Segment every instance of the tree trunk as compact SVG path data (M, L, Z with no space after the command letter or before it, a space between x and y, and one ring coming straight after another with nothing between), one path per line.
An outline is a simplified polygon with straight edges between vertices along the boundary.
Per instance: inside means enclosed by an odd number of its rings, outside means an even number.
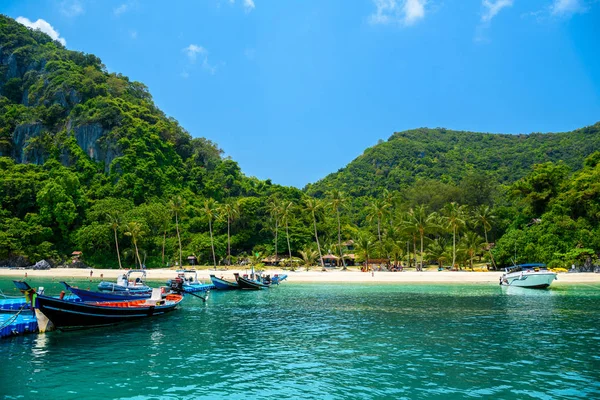
M495 271L497 268L491 249L489 245L487 234L487 231L484 227L484 232L486 244L487 249L488 247L488 252L490 256L491 263Z
M135 248L138 261L140 268L141 269L142 269L142 265L140 256L139 255L137 244L137 240L133 240Z
M341 245L341 225L340 218L339 209L336 208L337 217L338 227L338 243L340 255L340 258L342 262L343 266L343 270L345 270L347 269L343 255Z
M119 249L117 235L117 231L118 230L114 229L115 238L116 248L118 258L119 268L122 269L122 265L121 262Z
M275 228L275 259L274 263L275 267L277 265L278 253L277 249L278 235L278 223L276 219Z
M316 240L318 248L319 256L321 265L323 270L325 270L325 268L321 250L320 245L318 238L317 228L316 221L316 217L314 211L313 212L313 219L315 235Z
M165 229L163 237L162 252L162 265L164 268L165 264L165 260L164 262L165 257L165 253L166 237L166 233L167 231Z
M290 268L294 269L293 267L293 263L291 249L289 238L289 232L288 223L286 219L286 236L288 248L289 256Z
M420 232L421 246L420 250L421 256L421 263L420 267L422 271L423 268L423 248L424 232L422 231Z
M182 248L180 234L178 227L178 215L179 214L175 213L176 219L176 229L178 238L179 246L179 266L182 267Z
M213 263L215 271L216 271L216 258L215 254L213 238L212 229L212 222L210 218L209 220L209 229L211 242L211 246L213 258Z
M415 263L415 268L418 269L417 258L416 259L417 251L416 240L416 236L413 232L413 251Z
M231 265L231 261L230 242L230 220L229 215L227 220L228 224L227 230L228 238L228 251L227 264L230 265Z
M456 228L457 227L453 226L453 257L452 264L452 268L453 270L455 266L456 254Z

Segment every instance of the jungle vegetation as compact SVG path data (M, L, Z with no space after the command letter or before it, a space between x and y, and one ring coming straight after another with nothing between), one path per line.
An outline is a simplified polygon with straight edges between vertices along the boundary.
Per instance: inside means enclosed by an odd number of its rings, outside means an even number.
M110 73L96 56L68 50L41 32L29 29L0 15L0 260L7 264L51 259L58 263L68 261L73 250L82 251L86 265L128 268L143 264L149 268L186 263L188 256L195 256L201 264L223 265L275 255L300 260L292 265L324 265L322 256L355 254L358 263L371 258L416 266L424 263L467 268L477 261L500 266L522 261L541 261L557 266L594 260L600 250L600 123L565 134L497 135L423 128L394 134L389 140L371 148L345 168L302 190L244 175L235 161L224 157L217 144L191 134L155 106L147 87L120 74Z

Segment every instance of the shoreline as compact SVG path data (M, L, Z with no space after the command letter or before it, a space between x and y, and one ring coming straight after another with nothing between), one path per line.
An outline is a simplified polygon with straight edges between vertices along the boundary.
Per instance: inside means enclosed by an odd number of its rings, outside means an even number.
M426 271L418 272L414 271L392 272L369 272L333 270L323 271L288 271L280 269L265 269L263 272L272 276L276 274L287 274L288 278L285 283L452 283L456 284L467 283L498 283L502 271L481 272L465 271ZM23 279L27 273L27 278L37 277L75 279L90 278L90 270L93 270L92 280L116 280L117 276L127 272L129 270L105 269L54 268L49 270L16 269L0 269L0 278L18 278ZM556 283L595 283L600 284L600 273L558 273ZM210 281L210 274L233 280L233 273L238 271L241 275L250 273L249 269L210 270L205 269L197 270L199 280ZM164 281L174 278L177 273L175 269L151 269L146 271L148 281Z

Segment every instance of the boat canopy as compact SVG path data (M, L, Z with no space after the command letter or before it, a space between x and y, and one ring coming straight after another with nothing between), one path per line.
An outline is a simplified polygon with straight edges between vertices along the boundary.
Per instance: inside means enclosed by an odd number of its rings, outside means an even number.
M133 269L135 270L130 270L127 272L127 276L134 273L141 273L145 278L146 274L146 271L141 269Z
M529 263L525 264L521 264L513 266L514 267L505 268L505 271L508 273L523 271L532 270L536 268L539 269L547 269L546 264L540 263Z
M516 266L518 267L527 268L538 267L538 268L542 267L546 267L546 264L542 263L527 263L525 264L520 264Z

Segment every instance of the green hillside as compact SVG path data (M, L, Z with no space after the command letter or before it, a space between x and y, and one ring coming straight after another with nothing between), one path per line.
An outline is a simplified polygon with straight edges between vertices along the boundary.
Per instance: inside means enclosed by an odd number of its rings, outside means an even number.
M454 131L441 128L435 129L424 128L395 133L387 141L367 149L358 157L345 167L313 184L307 185L306 190L309 194L320 196L331 188L338 188L353 196L376 196L382 189L395 190L406 189L419 180L430 179L456 184L471 173L484 174L496 182L505 183L513 182L526 175L534 164L562 161L573 170L581 168L586 157L600 148L600 122L595 125L573 131L574 132L520 135L494 134Z
M236 204L238 215L230 217L232 254L261 250L272 240L266 204L268 198L299 199L302 194L299 190L276 185L244 175L235 161L222 158L222 152L215 143L201 137L193 137L173 119L156 107L146 86L118 73L109 73L99 58L93 55L69 50L43 33L28 28L5 16L0 16L0 229L0 260L20 256L34 262L41 258L65 259L75 250L82 250L88 263L117 266L114 235L121 240L121 249L128 265L134 264L134 241L127 224L133 222L139 225L139 242L149 266L164 265L179 259L178 229L185 257L195 254L203 262L212 261L209 225L215 225L214 242L219 261L225 256L227 224L221 211L227 204ZM295 250L311 239L310 233L301 227L292 229L294 237L291 242ZM113 232L111 220L117 221L117 231Z
M415 261L461 268L472 266L474 260L501 266L516 260L547 262L557 266L594 262L600 249L600 124L563 134L497 135L422 128L395 134L387 141L369 149L345 168L306 188L306 192L245 176L234 160L224 158L218 146L205 138L195 137L156 107L146 86L117 73L109 73L97 56L68 50L43 33L24 27L8 17L0 16L0 265L25 266L44 258L59 264L69 262L72 251L82 251L86 265L107 267L162 266L184 263L192 255L202 264L226 264L247 258L259 265L264 256L274 255L299 258L291 266L324 266L321 255L346 253L349 262L361 263L372 258L415 266ZM353 239L348 248L340 243Z

